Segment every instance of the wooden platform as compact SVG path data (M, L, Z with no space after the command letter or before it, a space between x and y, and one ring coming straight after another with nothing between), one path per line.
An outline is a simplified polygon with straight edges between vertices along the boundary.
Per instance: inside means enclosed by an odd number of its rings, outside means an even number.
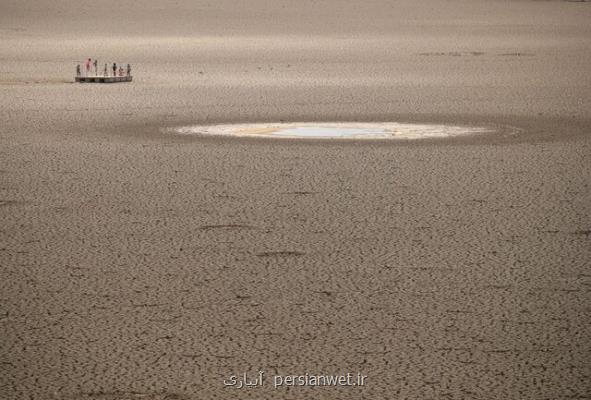
M75 77L75 82L84 83L112 83L127 82L131 82L133 77L131 76L117 76L113 77L95 76L85 77L79 76Z

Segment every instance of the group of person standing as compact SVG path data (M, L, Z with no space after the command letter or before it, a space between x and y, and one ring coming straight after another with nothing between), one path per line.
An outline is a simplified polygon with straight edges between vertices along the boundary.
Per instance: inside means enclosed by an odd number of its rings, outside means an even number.
M120 77L127 76L131 76L131 67L128 63L124 70L123 65L118 65L114 62L109 70L108 66L105 62L102 76L106 77L113 76L113 77L120 76ZM94 62L90 57L84 62L85 70L85 77L92 76L93 71L95 76L99 76L98 71L98 60L95 59ZM82 76L82 71L81 66L79 63L76 68L76 76ZM112 71L112 75L109 75L110 70Z

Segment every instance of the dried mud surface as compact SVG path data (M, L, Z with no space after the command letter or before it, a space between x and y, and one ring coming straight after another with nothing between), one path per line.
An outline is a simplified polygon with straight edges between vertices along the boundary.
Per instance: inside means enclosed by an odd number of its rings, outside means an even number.
M90 13L90 2L2 1L0 18L0 398L68 400L173 399L581 399L591 397L591 271L591 157L590 4L555 1L341 2L256 2L147 2L139 9L123 4L114 17L102 8ZM162 133L163 128L190 124L278 121L373 121L491 123L521 128L519 135L406 143L317 141L184 137ZM362 372L369 377L365 387L234 390L223 388L229 374L261 370L283 374ZM70 83L75 59L87 56L134 65L133 84L85 85Z

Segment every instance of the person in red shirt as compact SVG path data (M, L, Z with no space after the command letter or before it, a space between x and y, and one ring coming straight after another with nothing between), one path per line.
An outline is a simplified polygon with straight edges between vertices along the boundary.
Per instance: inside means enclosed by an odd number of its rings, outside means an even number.
M86 62L86 76L88 76L90 75L90 71L92 62L91 58L88 58Z

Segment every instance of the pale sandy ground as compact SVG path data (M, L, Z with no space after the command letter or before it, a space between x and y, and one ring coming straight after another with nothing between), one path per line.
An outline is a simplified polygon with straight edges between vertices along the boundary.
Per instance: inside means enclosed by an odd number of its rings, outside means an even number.
M591 3L551 1L202 1L150 2L0 0L0 399L583 399L591 397L590 265L591 241ZM501 124L523 128L521 135L415 142L334 143L162 135L161 128L199 123L279 121L400 121ZM282 374L362 372L370 377L363 388L225 389L222 381L231 374L261 369ZM75 62L88 56L134 65L134 83L108 86L71 84Z

